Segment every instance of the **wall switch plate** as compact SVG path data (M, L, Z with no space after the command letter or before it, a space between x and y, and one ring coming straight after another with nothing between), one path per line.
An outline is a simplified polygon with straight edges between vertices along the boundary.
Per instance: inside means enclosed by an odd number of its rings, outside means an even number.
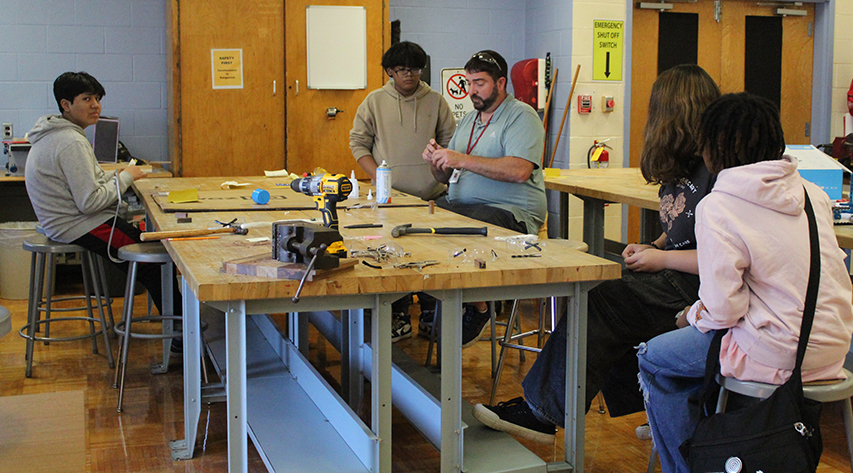
M3 123L2 128L3 126L3 139L9 139L13 138L13 124L11 123Z

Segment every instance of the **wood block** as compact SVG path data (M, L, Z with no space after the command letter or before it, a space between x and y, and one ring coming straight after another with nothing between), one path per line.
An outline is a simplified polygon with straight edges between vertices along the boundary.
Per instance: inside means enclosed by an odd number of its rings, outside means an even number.
M301 263L286 263L273 259L269 253L223 262L220 272L227 274L257 276L278 279L301 280L307 268L307 264ZM323 275L340 270L353 268L359 261L354 258L340 260L339 268L319 270L312 270L306 279L308 281L313 281L314 276L318 274Z

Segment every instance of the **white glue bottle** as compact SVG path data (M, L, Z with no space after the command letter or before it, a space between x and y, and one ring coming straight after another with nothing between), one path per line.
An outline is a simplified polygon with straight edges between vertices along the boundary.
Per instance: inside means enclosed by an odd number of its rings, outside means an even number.
M376 201L380 204L386 204L391 202L391 192L392 184L391 169L384 160L376 170Z
M359 199L359 182L355 177L354 170L351 171L350 181L352 185L352 190L348 197L350 199Z

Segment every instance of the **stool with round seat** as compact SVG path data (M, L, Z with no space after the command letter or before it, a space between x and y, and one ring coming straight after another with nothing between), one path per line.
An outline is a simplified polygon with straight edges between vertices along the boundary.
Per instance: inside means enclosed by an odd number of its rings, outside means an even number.
M93 354L98 354L97 337L103 334L109 365L112 369L115 365L110 345L109 334L110 325L105 319L105 309L112 320L111 308L102 264L98 256L77 245L57 242L40 233L23 241L23 249L32 253L31 264L27 324L19 330L19 335L27 340L26 356L27 362L26 377L32 377L33 350L36 340L44 343L79 340L91 338ZM55 280L56 259L58 254L76 253L80 255L84 289L84 295L55 298L53 293ZM90 333L63 337L50 337L50 327L53 322L88 321L90 329ZM68 312L87 310L87 316L51 317L52 312ZM56 302L83 300L85 305L72 307L53 307ZM96 304L99 316L94 318L92 304L93 299ZM40 326L44 326L44 336L36 336ZM96 332L94 322L101 324L101 329ZM47 280L45 285L45 272L47 268ZM45 315L43 321L40 316L43 311Z
M122 319L116 326L115 331L120 336L119 355L119 361L115 372L114 388L119 388L119 394L117 412L122 412L129 344L130 338L147 339L163 339L163 363L152 365L150 370L152 374L161 374L166 372L169 364L171 339L180 338L183 332L174 330L174 321L180 321L182 317L168 314L157 316L133 317L134 289L136 281L138 267L139 263L161 264L161 288L162 297L161 306L164 311L173 306L174 298L172 282L174 275L171 258L163 245L159 242L150 242L127 245L118 249L118 258L129 263ZM162 334L132 332L132 323L150 321L162 322Z
M847 378L843 380L834 380L803 383L803 393L805 398L824 403L838 403L841 408L844 421L847 442L851 465L851 471L853 471L853 406L851 406L851 397L853 397L853 374L846 369L842 369ZM729 392L734 392L741 395L761 399L765 399L771 395L778 386L759 382L738 380L734 378L728 378L718 374L716 378L717 382L721 387L715 413L725 412ZM653 447L647 471L653 473L657 455L657 450Z
M6 307L0 306L0 338L11 332L12 327L11 322L11 315L9 311Z

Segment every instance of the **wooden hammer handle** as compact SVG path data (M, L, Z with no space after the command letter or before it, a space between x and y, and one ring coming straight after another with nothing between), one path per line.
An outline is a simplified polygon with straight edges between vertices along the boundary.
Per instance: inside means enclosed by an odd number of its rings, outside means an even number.
M237 229L236 227L222 227L224 228L206 229L182 230L151 232L145 232L141 234L140 239L143 241L152 241L161 240L169 238L177 238L199 236L220 233L235 233Z

